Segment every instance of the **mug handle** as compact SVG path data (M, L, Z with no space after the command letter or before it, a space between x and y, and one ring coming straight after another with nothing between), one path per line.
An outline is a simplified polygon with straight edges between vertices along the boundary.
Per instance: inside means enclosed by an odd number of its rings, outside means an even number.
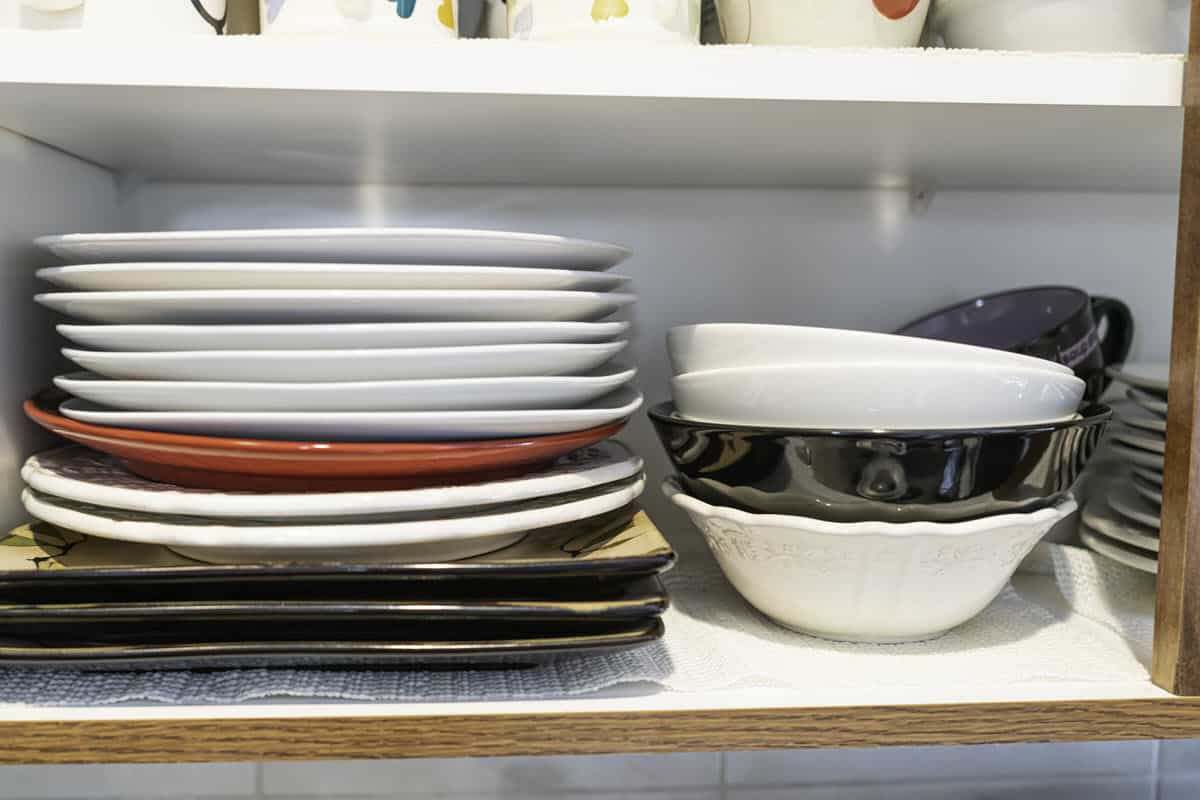
M1099 344L1105 366L1123 363L1127 358L1133 342L1135 327L1133 316L1127 304L1117 298L1101 297L1093 297L1092 302L1092 312L1098 327L1103 319L1108 323L1105 335Z
M213 27L216 35L223 35L228 14L228 9L226 15L219 18L217 18L210 14L204 6L202 0L191 0L191 3L196 11L206 23Z

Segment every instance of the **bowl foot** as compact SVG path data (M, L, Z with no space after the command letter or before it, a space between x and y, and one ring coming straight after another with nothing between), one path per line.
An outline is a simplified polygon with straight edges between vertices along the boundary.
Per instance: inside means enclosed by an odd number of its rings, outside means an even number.
M886 636L863 635L848 633L841 633L830 631L817 631L794 625L772 617L773 622L794 632L828 641L846 643L877 644L903 644L930 641L941 637L948 633L949 629L921 634L917 634L894 637Z

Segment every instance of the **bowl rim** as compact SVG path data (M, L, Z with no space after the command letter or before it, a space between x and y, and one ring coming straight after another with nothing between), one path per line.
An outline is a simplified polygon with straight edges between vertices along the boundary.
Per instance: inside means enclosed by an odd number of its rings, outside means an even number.
M1091 427L1108 423L1113 417L1113 410L1104 403L1094 403L1082 409L1069 419L1025 425L988 428L962 428L905 430L901 429L818 429L773 427L711 423L690 419L679 414L672 400L651 405L646 412L654 423L676 425L713 432L740 432L779 437L784 436L859 439L869 438L932 441L959 438L1046 433L1070 429Z
M674 475L662 481L661 490L673 504L688 513L726 520L747 527L775 527L831 536L885 536L898 537L931 536L953 538L1002 530L1017 526L1026 527L1045 524L1049 527L1076 512L1080 506L1072 492L1068 492L1052 505L1035 511L993 515L957 522L914 521L901 523L882 521L839 523L798 515L772 514L757 514L726 506L713 505L688 494Z

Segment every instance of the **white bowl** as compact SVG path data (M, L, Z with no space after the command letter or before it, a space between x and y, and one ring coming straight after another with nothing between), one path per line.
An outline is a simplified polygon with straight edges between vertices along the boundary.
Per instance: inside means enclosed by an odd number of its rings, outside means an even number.
M942 37L947 47L956 48L1025 51L1127 52L1163 53L1171 50L1168 16L1168 0L936 0L930 24Z
M994 428L1062 421L1077 412L1086 384L1076 376L1039 369L893 361L884 363L863 363L850 366L840 363L725 369L683 374L671 379L672 393L678 412L687 419L715 424L824 430L938 430Z
M730 44L783 44L816 47L915 47L920 39L931 0L777 0L717 0L718 16L725 41Z
M721 323L678 326L667 333L667 346L674 374L719 369L759 366L776 366L814 362L878 362L896 358L913 361L932 361L983 366L1040 368L1067 375L1073 374L1069 367L1055 362L1000 350L937 340L852 330L786 325Z
M832 523L796 516L751 514L730 508L712 506L685 494L673 478L662 485L667 496L687 513L702 532L725 575L746 600L771 619L788 628L831 640L882 643L894 643L932 639L963 623L982 611L1005 587L1022 559L1051 528L1078 508L1070 495L1056 506L1031 513L999 515L962 523Z

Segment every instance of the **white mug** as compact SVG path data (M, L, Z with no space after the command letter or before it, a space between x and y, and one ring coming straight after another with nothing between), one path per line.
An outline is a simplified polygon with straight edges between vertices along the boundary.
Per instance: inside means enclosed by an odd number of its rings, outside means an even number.
M226 0L15 0L17 6L15 27L34 29L66 29L79 28L98 31L120 31L126 33L173 33L214 35L223 31Z
M614 39L674 43L699 43L701 0L508 0L509 38L536 40L578 41Z
M731 44L788 44L815 47L912 47L918 45L930 5L930 0L717 0L718 14L725 41Z
M457 39L458 0L259 0L262 33L272 35L319 34L358 34L423 39Z

